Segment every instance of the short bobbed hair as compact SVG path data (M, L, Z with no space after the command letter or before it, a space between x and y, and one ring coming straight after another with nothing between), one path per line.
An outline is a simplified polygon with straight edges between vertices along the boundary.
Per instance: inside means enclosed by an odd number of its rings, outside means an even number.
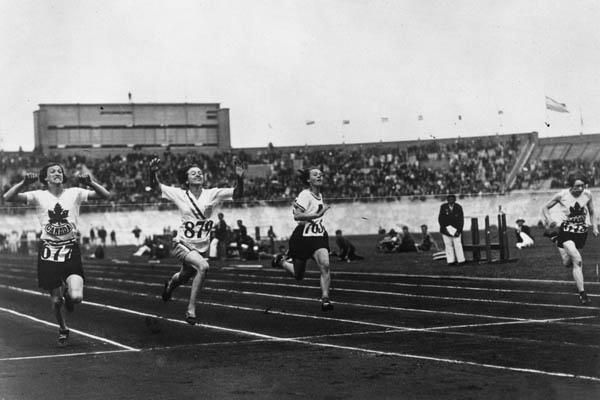
M48 169L53 166L59 166L62 172L63 176L63 182L64 184L66 180L66 176L64 168L60 163L56 162L52 162L47 164L43 166L39 172L38 176L39 180L43 185L47 186L48 182L47 181L47 177Z

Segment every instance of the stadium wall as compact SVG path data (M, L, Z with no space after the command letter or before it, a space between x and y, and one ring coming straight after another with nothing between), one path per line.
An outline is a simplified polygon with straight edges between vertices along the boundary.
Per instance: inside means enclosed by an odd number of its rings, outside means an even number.
M346 235L363 234L376 234L380 227L397 230L403 225L407 225L412 232L418 232L420 224L427 224L432 232L438 232L437 218L441 200L432 198L423 201L404 198L397 201L337 203L327 212L325 223L331 236L336 229L342 229ZM542 219L541 208L556 191L524 192L516 191L506 195L495 195L463 198L458 200L465 212L465 229L469 229L471 217L483 217L489 214L491 223L495 223L500 208L506 214L509 227L514 227L517 218L524 218L527 224L534 225ZM93 213L81 214L79 223L82 235L87 237L91 227L104 226L107 231L116 230L118 244L135 244L135 238L131 232L137 224L142 231L142 235L161 234L166 226L175 228L180 216L174 211L147 211ZM295 225L292 219L291 207L275 207L261 206L242 208L224 208L220 210L225 214L225 220L233 229L236 225L236 220L241 219L248 228L248 232L253 235L256 226L260 227L261 235L265 235L268 228L271 224L279 238L287 238L291 233ZM37 218L32 212L22 216L0 215L1 232L8 233L12 231L39 230ZM600 199L600 189L593 189L594 198ZM597 199L596 204L596 216L600 212ZM212 213L215 220L218 209ZM552 211L557 212L559 207L555 207ZM479 226L483 226L482 219Z

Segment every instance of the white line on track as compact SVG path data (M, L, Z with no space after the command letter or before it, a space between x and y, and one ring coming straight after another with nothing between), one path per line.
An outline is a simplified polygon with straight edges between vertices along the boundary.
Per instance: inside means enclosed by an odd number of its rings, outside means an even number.
M280 342L296 343L310 346L364 353L368 354L389 356L410 359L422 360L459 365L463 365L515 372L521 372L540 375L570 378L589 381L600 382L600 377L588 376L551 371L546 371L535 369L512 367L462 360L447 358L442 358L395 352L389 352L351 346L347 346L316 342L292 338L286 338L262 334L245 330L239 330L204 324L198 324L195 326L233 333ZM117 307L96 303L86 302L86 304L108 309L115 310L137 315L151 315L133 310ZM45 295L36 291L1 285L3 287L34 295ZM168 318L162 318L170 321L185 324L185 322ZM39 320L40 322L49 323Z
M380 281L360 281L337 278L334 283L354 283L380 285L390 285L400 287L406 287L446 289L500 293L536 294L547 295L574 296L574 292L563 292L536 290L508 289L446 285L437 285L417 283L384 282ZM258 274L238 273L234 274L226 273L231 276L262 279L261 284L267 284L276 285L276 283L263 281L265 278L273 280L282 281L289 280L289 276L277 276ZM133 272L146 277L163 277L163 274L150 274L147 269L142 269L141 272ZM318 282L319 278L305 278L304 282ZM290 287L311 287L311 286L288 284L281 284ZM22 272L23 268L7 268L12 272ZM600 294L587 293L591 297L600 297ZM256 284L256 282L231 281L234 282ZM569 305L564 305L567 307L581 308L581 306ZM116 271L110 271L109 274L120 274ZM569 283L561 281L551 281L554 283ZM343 288L348 291L359 289ZM106 275L107 271L103 269L102 273ZM229 282L222 279L221 282ZM95 268L86 268L92 270ZM381 292L383 295L387 292ZM461 299L452 297L454 299Z
M448 311L419 309L391 306L384 306L336 301L337 304L355 307L393 311L425 313L454 316L475 317L491 319L499 319L523 321L528 321L528 318L509 317L485 314L464 313ZM214 288L206 285L203 290L209 291L239 294L253 296L316 302L317 300L304 297L274 294L230 289ZM106 278L98 277L94 279L98 281L116 282L157 287L162 287L162 284L150 283L140 281L116 278ZM362 291L365 293L378 295L385 294L407 297L419 298L428 296L412 295L392 292L370 291ZM595 310L600 308L596 307L588 307L553 304L541 304L546 307L584 309ZM270 283L271 286L310 288L317 290L319 288L302 285L286 284L280 284ZM510 302L504 301L497 301L505 304L535 306L539 303ZM230 283L236 283L232 281L213 280L211 281ZM270 285L267 283L249 282L252 284L265 285ZM490 300L483 301L492 304L496 301ZM92 288L101 289L101 288L87 285L88 288ZM441 298L444 299L454 299L453 297ZM14 278L22 279L22 277L15 276ZM333 290L342 290L338 288ZM429 296L430 297L439 298L434 296Z
M135 348L98 336L91 334L76 329L68 328L73 332L89 338L113 345L122 349L130 351L139 351L139 349ZM60 327L56 324L25 314L16 311L11 309L0 307L0 311L8 313L40 323L49 326L57 328ZM27 293L33 292L33 293L41 295L45 295L44 293L31 291L27 290ZM21 289L25 291L27 289Z
M336 286L331 289L334 290L362 293L377 293L387 295L409 297L464 301L474 302L515 304L548 307L571 308L583 308L579 305L564 305L539 303L517 302L513 302L506 300L478 299L447 296L430 296L377 290L373 291L348 288L341 288ZM574 297L574 292L553 292L534 290L521 290L457 286L418 284L414 284L391 282L365 281L360 281L361 284L368 284L391 285L401 287L432 288L499 293L535 294L569 296ZM254 278L264 279L260 281L230 281L222 279L210 279L214 282L238 283L260 285L280 286L300 288L309 288L318 289L314 286L271 282L264 281L265 276L250 274L233 274L237 277ZM340 279L336 279L334 283L358 283L356 281ZM269 276L268 279L285 281L290 277L279 277ZM146 277L158 277L159 275L144 273L139 273ZM318 279L310 278L306 278L305 282L313 281L318 282ZM600 297L600 295L588 293L589 297ZM587 308L594 309L600 309L599 307L587 306ZM8 269L17 273L20 269ZM102 272L106 275L106 270Z
M596 318L596 316L585 316L547 319L538 320L534 319L524 319L486 323L454 325L438 326L427 328L416 328L340 318L328 317L307 314L303 314L267 309L258 308L203 301L199 302L199 304L244 311L248 311L293 317L330 321L383 328L387 332L425 332L436 333L459 336L465 336L506 341L547 344L549 342L532 339L516 338L503 336L479 334L455 331L457 329L512 325L519 324L533 324L564 323L568 321ZM111 288L88 286L89 289L140 297L160 299L160 296L143 293ZM590 348L595 348L600 346L586 345L582 345L578 343L564 342L553 342L560 345ZM138 315L154 317L166 319L153 314L138 312ZM186 299L173 297L171 301L177 301L185 303L189 300ZM141 282L140 284L147 286L161 286L156 284L150 284ZM16 287L8 287L10 290L22 291ZM178 320L165 319L167 320L182 323ZM346 335L352 335L351 332Z
M376 290L370 290L342 288L335 286L331 291L336 291L354 293L383 295L412 298L442 300L469 302L473 303L475 302L493 304L523 305L527 306L559 308L578 309L587 309L600 310L600 307L585 306L577 305L552 304L540 303L534 303L493 299L467 298L463 297L441 296L423 295L395 292ZM212 282L239 284L269 286L303 288L320 289L316 286L312 286L255 281L231 281L215 279L211 279Z
M110 354L121 353L138 352L140 350L106 350L108 351L84 352L75 353L46 355L30 356L18 357L0 358L0 362L5 361L19 361L26 360L49 359L69 357L74 357L89 356Z
M456 280L479 281L502 282L539 283L548 284L573 285L573 280L567 280L538 279L528 278L514 278L492 277L481 277L461 275L415 274L378 272L366 272L348 271L336 269L332 272L334 277L344 275L375 277L392 277L415 278L420 278L442 280ZM130 264L124 265L107 261L104 263L90 263L86 264L86 269L97 269L105 272L107 268L122 270L127 269L127 270L136 269L143 271L156 268L165 269L180 268L179 264L168 263L141 265ZM13 261L10 265L20 267L24 265L18 262L18 258L5 261ZM600 286L600 282L588 281L585 286ZM306 271L307 276L312 275L319 276L319 271ZM263 271L269 272L274 271L281 272L281 269L264 268ZM210 269L218 272L223 270L228 267L214 267ZM31 262L35 262L34 258ZM227 269L230 271L234 269Z

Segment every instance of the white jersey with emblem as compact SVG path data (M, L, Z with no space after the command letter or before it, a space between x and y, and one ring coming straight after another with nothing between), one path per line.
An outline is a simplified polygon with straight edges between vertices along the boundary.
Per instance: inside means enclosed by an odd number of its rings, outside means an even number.
M54 242L72 241L76 239L80 205L84 202L88 200L88 196L95 192L88 190L74 187L65 189L58 197L46 190L39 190L23 192L27 199L27 204L36 206L36 213L42 229L41 239Z
M174 240L184 242L200 252L204 252L208 250L210 239L210 235L213 225L211 218L213 208L223 201L229 200L233 200L233 188L221 188L203 189L197 199L191 191L161 184L160 186L163 198L173 201L179 209L181 219L181 223L178 228L177 235Z
M576 232L585 232L591 224L588 205L592 197L591 192L586 189L578 197L574 197L568 188L559 193L559 197L558 201L562 208L561 219L562 226L565 231Z
M317 196L308 189L304 189L297 197L293 205L294 208L302 212L315 213L323 209L324 205L322 195ZM323 216L310 221L298 221L299 225L304 225L303 234L304 237L313 237L324 236L326 231L323 222Z

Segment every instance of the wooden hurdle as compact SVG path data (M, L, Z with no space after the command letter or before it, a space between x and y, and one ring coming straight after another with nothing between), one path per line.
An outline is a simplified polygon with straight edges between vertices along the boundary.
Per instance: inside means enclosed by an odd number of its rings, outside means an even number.
M506 221L506 215L502 213L498 215L498 235L499 239L497 243L491 243L491 234L489 216L485 215L484 243L480 243L480 235L478 223L478 218L471 218L471 238L472 244L463 245L463 250L468 251L472 251L473 257L473 261L478 262L484 261L488 263L505 262L512 262L517 260L510 258L509 244ZM496 259L492 258L492 250L499 251L499 258ZM485 258L482 257L482 252L485 252Z

